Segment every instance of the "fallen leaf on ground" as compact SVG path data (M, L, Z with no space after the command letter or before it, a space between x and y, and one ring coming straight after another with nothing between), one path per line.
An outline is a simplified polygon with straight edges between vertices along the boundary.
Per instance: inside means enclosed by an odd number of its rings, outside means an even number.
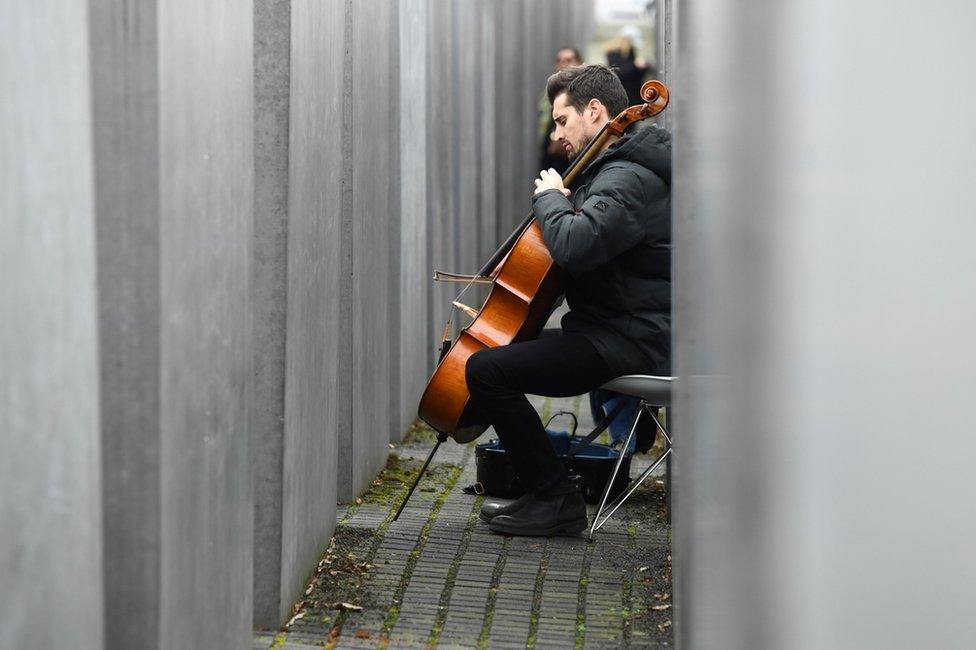
M663 631L670 627L672 623L670 619L669 619L658 625L658 630Z
M357 612L362 611L362 607L357 605L345 602L342 602L335 605L335 608L340 610L347 611L352 611Z
M657 592L653 594L655 598L662 600L666 600L670 598L670 594L667 592Z
M372 637L369 632L365 630L361 629L357 629L355 632L355 637L362 639L368 639Z
M663 611L667 610L671 608L671 604L661 604L659 605L654 605L649 608L650 610L655 611Z
M294 616L287 622L285 628L289 627L295 622L299 620L305 616L305 612L300 612Z
M357 498L355 501L356 505L360 505L363 503L363 499L361 498Z
M642 566L638 568L638 572L642 572L646 571L651 567L646 566Z

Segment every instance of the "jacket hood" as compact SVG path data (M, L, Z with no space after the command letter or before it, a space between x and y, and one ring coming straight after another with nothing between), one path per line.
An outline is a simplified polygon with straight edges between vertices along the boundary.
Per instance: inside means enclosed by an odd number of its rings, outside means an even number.
M612 161L623 160L643 166L657 175L669 186L671 182L671 136L666 130L655 125L651 125L645 128L628 131L617 142L612 145L597 158L587 171L589 173Z

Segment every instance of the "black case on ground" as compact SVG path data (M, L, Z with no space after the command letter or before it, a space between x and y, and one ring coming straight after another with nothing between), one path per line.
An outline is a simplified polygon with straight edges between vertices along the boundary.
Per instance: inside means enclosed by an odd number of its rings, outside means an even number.
M570 435L566 432L547 431L554 448L568 470L581 476L581 486L585 501L590 504L598 504L618 457L618 450L602 444L592 443L574 455L567 455L572 445ZM524 490L517 480L504 448L497 439L486 443L478 444L475 448L477 479L487 495L502 498L518 498L524 494ZM624 491L629 483L631 455L626 455L611 489L608 501Z

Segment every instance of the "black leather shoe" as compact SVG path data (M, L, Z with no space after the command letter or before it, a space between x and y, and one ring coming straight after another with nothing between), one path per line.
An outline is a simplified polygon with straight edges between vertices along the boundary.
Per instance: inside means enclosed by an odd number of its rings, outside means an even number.
M495 502L485 502L482 506L478 517L483 521L488 522L497 515L508 515L512 514L521 508L527 501L530 495L527 493L520 498L506 504Z
M572 535L584 531L588 524L586 506L578 482L567 479L550 490L537 494L529 494L524 497L525 501L519 508L510 514L496 514L489 522L489 529L495 532L509 535L534 536Z

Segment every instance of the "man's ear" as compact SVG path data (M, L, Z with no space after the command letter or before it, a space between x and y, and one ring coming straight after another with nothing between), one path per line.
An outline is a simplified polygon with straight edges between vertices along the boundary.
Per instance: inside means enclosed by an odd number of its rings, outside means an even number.
M588 102L587 107L588 116L591 121L596 121L599 119L601 112L604 108L603 104L596 98L593 98Z

